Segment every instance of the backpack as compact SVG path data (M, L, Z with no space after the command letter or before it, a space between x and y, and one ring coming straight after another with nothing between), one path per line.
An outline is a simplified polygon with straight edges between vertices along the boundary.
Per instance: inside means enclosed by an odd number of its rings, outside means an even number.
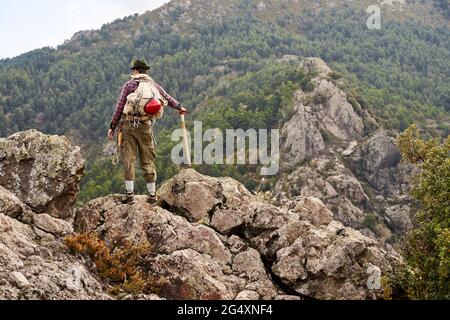
M140 75L136 76L131 77L140 84L138 88L132 93L128 95L127 100L124 111L125 116L126 115L142 117L148 117L149 115L145 111L145 107L149 101L154 98L158 99L161 103L162 108L159 113L155 115L150 115L156 119L162 119L164 112L164 108L167 104L167 102L161 95L155 85L155 82L147 75Z

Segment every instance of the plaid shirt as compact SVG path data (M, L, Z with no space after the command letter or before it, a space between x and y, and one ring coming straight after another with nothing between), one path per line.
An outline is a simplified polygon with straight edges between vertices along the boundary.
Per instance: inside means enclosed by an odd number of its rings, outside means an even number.
M139 82L133 79L127 82L124 86L121 94L116 106L115 113L114 113L110 128L114 130L116 129L121 118L126 104L128 95L134 92L139 86ZM159 92L168 102L169 106L177 110L180 110L181 104L167 93L162 87L157 84L155 84Z

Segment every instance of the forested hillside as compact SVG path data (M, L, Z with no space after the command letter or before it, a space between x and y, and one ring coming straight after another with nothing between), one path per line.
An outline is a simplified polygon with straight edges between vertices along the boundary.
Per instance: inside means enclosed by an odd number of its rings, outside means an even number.
M79 33L57 49L47 48L31 52L16 58L0 61L0 136L34 127L48 133L64 134L85 147L88 153L90 171L84 182L82 200L122 189L120 170L111 168L110 159L98 158L117 98L122 85L128 78L129 63L133 57L144 57L152 63L152 76L174 96L195 112L189 118L205 120L205 127L277 128L288 113L292 92L301 87L307 89L309 79L291 70L288 64L278 61L285 55L321 57L343 77L349 80L348 90L359 103L367 107L391 129L404 130L414 121L424 124L433 134L449 135L450 129L450 88L448 84L450 69L450 31L448 21L448 6L446 1L408 1L402 10L395 6L382 6L384 20L381 30L369 30L366 25L365 2L334 1L336 5L331 7L326 1L253 1L249 0L211 1L186 1L176 0L155 11L115 21L99 30ZM158 164L161 180L171 176L176 168L167 166L166 158L171 147L170 132L177 124L176 113L168 111L166 117L157 124L160 160ZM209 169L211 174L223 174L239 177L238 168L223 166ZM255 181L243 181L251 188L255 188Z

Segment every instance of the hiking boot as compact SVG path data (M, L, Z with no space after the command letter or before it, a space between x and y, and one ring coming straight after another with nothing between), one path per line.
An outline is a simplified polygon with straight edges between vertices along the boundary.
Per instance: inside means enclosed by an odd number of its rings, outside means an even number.
M156 205L158 201L158 199L156 195L149 195L148 198L147 202L151 205Z
M125 195L123 203L126 204L131 205L135 204L136 201L135 200L134 194L132 191L131 193L127 192Z

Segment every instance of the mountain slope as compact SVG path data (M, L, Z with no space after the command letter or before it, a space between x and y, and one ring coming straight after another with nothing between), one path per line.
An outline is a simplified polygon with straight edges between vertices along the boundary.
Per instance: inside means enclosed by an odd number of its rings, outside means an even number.
M117 21L99 30L79 33L56 51L44 49L2 63L4 71L1 76L0 87L2 114L1 118L3 134L28 127L43 127L47 131L61 133L77 129L92 138L101 137L101 128L106 125L129 62L133 56L145 56L154 63L153 75L174 94L193 107L197 106L205 89L217 83L212 78L204 87L196 88L191 81L197 76L210 76L215 67L230 63L230 71L236 70L241 73L258 66L257 61L285 54L322 57L327 63L348 75L356 75L361 82L359 88L369 100L372 108L391 122L394 127L404 129L412 119L425 121L431 119L445 127L449 108L447 79L449 74L448 23L430 3L405 5L401 15L389 6L383 6L387 21L379 31L368 30L365 25L365 4L358 2L336 2L334 7L324 1L226 1L175 1L155 11ZM87 124L84 128L76 128L79 123ZM446 117L438 122L438 114ZM397 19L391 18L391 10ZM25 89L29 94L23 96ZM430 25L429 21L437 21Z

